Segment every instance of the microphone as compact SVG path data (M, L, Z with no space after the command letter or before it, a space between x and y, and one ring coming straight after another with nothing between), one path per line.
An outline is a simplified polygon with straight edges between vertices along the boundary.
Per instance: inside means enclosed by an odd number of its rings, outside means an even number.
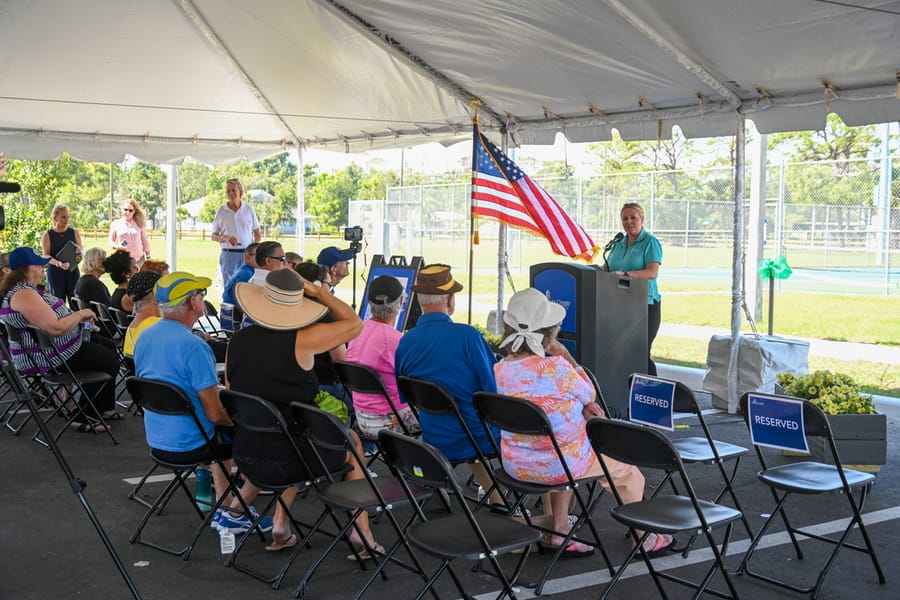
M606 245L603 252L608 252L615 244L622 240L625 236L623 232L618 232Z
M21 188L20 183L10 182L4 182L0 181L0 193L16 193L20 192Z

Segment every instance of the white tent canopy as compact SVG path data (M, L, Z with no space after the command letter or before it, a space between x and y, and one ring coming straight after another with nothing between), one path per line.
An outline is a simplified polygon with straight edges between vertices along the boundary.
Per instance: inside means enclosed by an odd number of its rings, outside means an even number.
M900 120L897 80L900 69L900 1L858 0L839 4L817 0L558 0L551 1L455 0L400 2L393 0L270 0L223 2L219 0L85 0L73 1L0 2L0 147L13 158L55 158L63 150L82 160L121 161L126 152L148 162L178 163L188 156L211 164L256 159L297 145L352 151L468 137L473 98L481 101L480 118L486 127L506 126L513 144L551 143L557 130L573 141L608 139L614 127L628 140L667 137L675 123L690 137L734 134L737 111L752 119L761 132L822 128L827 111L835 111L850 125Z

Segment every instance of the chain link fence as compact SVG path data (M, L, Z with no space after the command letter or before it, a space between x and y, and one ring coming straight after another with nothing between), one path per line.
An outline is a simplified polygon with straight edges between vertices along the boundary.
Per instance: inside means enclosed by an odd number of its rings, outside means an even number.
M900 294L900 159L768 164L762 241L766 259L784 253L796 276L779 284L791 289L837 293ZM666 280L693 280L699 274L712 281L719 279L728 287L732 262L734 172L729 168L644 172L540 180L542 185L588 232L600 247L620 230L619 209L625 202L639 202L646 212L645 226L658 237L664 246ZM470 228L468 218L470 186L466 184L389 187L386 201L351 202L350 223L363 225L374 253L425 257L430 262L442 261L468 271ZM527 274L531 264L559 260L543 239L510 228L508 244L508 268L512 273ZM474 263L477 272L496 269L498 224L480 219L475 223L480 241ZM747 174L745 220L749 235L750 180Z

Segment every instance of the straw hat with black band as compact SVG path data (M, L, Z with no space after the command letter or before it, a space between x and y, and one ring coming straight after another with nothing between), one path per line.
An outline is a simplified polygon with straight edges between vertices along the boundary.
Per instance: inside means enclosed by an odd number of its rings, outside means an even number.
M281 269L271 272L267 275L263 286L242 282L235 285L235 297L240 307L253 322L268 329L277 330L292 330L301 328L320 320L328 310L325 306L304 296L304 288L303 281L297 273L289 269Z

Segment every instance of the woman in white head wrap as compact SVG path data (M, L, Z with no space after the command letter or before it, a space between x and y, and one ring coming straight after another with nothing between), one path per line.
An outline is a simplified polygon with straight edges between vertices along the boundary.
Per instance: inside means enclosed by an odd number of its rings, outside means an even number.
M565 346L556 339L566 313L564 307L550 301L536 289L528 288L513 295L503 316L505 335L500 347L508 349L509 355L494 366L498 393L527 399L541 408L547 415L571 473L575 478L602 477L602 470L587 438L585 424L588 418L605 416L595 400L595 391L583 368L577 364ZM504 431L500 442L504 469L518 480L552 484L566 482L566 475L549 440L545 437L513 434ZM549 545L559 547L569 529L568 511L573 491L552 492L543 505L551 511L549 527L560 534L550 536ZM618 490L626 502L641 501L644 491L644 477L637 468L607 459ZM670 545L672 537L650 535L646 541L648 551L657 551ZM564 556L586 556L593 553L592 547L573 541L565 550Z

